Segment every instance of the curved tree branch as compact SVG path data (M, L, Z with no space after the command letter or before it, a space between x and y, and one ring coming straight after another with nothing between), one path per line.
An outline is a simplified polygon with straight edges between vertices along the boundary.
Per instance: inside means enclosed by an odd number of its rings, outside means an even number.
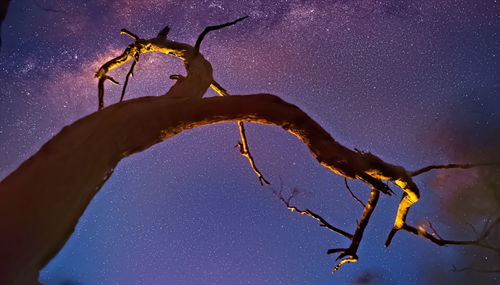
M202 99L179 98L168 96L138 98L110 106L77 121L63 130L43 146L40 150L0 183L0 250L4 257L0 269L0 283L15 284L12 280L31 277L51 259L62 247L72 232L79 218L92 198L109 177L120 160L130 155L144 150L183 131L199 126L228 121L246 121L265 124L274 124L297 136L308 148L320 164L332 171L346 177L355 179L374 174L410 184L411 179L402 167L387 163L375 156L350 150L337 142L318 124L297 107L273 95L260 94L257 95L217 97Z
M213 26L209 26L204 29L204 30L198 37L194 47L195 52L198 53L200 48L201 43L204 39L207 34L211 31L213 31L221 29L235 24L247 18L248 18L248 16L244 16L234 21L219 25Z
M213 80L211 64L199 53L200 44L208 32L235 24L247 17L225 24L206 28L194 46L167 40L168 28L164 29L154 38L145 40L126 30L121 30L136 41L129 45L123 54L105 63L97 72L99 96L99 111L79 120L70 126L66 127L0 183L0 284L36 284L38 272L62 247L73 231L79 218L93 197L109 177L120 160L130 155L144 150L183 131L197 127L226 121L251 122L276 125L293 134L305 144L319 163L331 171L347 178L360 180L371 186L372 191L354 235L343 232L344 236L351 238L351 246L346 249L331 249L328 253L340 252L338 269L344 263L357 261L356 252L371 215L379 198L380 193L391 194L391 190L382 180L392 181L405 192L399 205L394 224L387 241L388 246L397 231L403 230L420 235L432 241L437 238L433 235L422 232L406 223L406 217L410 208L419 198L419 190L411 177L433 169L447 167L435 167L410 173L402 167L385 162L373 154L348 149L333 139L323 128L297 107L282 100L277 96L266 94L239 96L229 96L201 99L210 86L219 92L226 91ZM133 58L137 59L139 55L148 52L159 52L175 56L184 61L187 73L187 77L173 76L177 81L163 97L144 97L123 102L104 108L104 82L108 80L117 83L108 72ZM328 223L312 211L304 210L288 205L292 209L316 219L327 227ZM243 151L258 176L263 179L262 174L256 168L247 146ZM439 243L458 244L468 244L473 242L455 242L439 239ZM246 144L243 126L241 122L242 147ZM125 82L133 72L133 63Z
M358 261L357 251L359 247L363 237L364 232L368 224L372 214L378 202L380 195L380 191L375 188L371 188L370 196L365 206L361 217L357 225L355 232L351 239L351 245L347 248L341 248L331 249L327 251L328 254L339 253L341 254L336 259L341 261L334 267L332 271L334 272L338 270L346 263L352 263Z

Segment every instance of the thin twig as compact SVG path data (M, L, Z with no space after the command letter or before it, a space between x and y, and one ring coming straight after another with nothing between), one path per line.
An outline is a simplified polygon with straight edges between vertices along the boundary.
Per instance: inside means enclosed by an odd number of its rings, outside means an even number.
M436 236L441 239L443 239L438 233L431 222L429 221L427 221L430 228L430 229L434 232L430 233Z
M418 228L411 226L407 224L404 224L401 229L413 234L420 236L436 244L441 246L446 245L472 245L489 249L500 253L500 248L497 248L484 243L483 242L490 234L494 227L500 224L500 216L495 221L488 226L479 236L477 239L473 240L464 241L448 240L440 238L439 235L430 233L423 229Z
M235 24L249 17L247 16L245 16L234 21L219 25L213 26L209 26L205 28L203 32L199 35L194 47L195 53L199 52L199 50L201 43L207 34L211 31L213 31L221 29Z
M348 183L347 178L344 178L345 185L347 189L353 198L363 207L367 206L353 193L353 192L350 187Z
M320 223L320 227L323 227L340 234L349 239L352 239L353 235L336 227L332 225L328 222L321 216L317 214L306 208L305 210L301 210L295 206L287 206L288 210L294 211L302 215L305 215L310 217L316 220Z
M472 229L473 233L475 233L476 235L480 235L479 234L475 227L470 223L465 223ZM483 230L484 232L484 229Z
M114 79L110 76L106 75L104 75L100 77L98 81L98 110L100 110L104 107L104 103L103 99L104 95L104 83L107 79L108 80L117 85L119 85L119 83Z
M470 267L458 268L457 269L454 265L451 271L453 272L457 272L472 271L483 273L500 273L500 269L482 269Z
M409 173L413 177L421 174L436 169L467 169L476 167L489 166L496 165L500 165L500 162L485 162L487 163L467 164L456 164L436 165L431 165Z
M125 78L125 79L121 95L119 103L123 101L126 90L128 84L129 78L133 76L135 68L139 61L139 53L137 53L134 55L134 59L131 65L130 69Z
M236 146L240 148L239 149L241 155L247 158L253 170L257 176L261 185L270 185L271 183L267 180L265 178L262 173L257 167L254 160L249 148L244 125L243 121L237 121L238 126L241 140ZM211 88L221 96L231 96L220 84L215 81L212 81Z
M283 202L286 207L293 212L294 211L302 215L308 216L316 220L320 223L320 227L324 227L345 237L349 239L353 239L353 235L332 225L321 216L315 213L308 209L302 210L295 206L291 204L291 200L300 192L296 189L293 190L291 195L287 199L282 195L283 190L281 187L281 191L277 191L273 188L273 192L278 199Z
M265 178L258 168L257 168L253 157L249 150L248 143L246 136L244 125L242 121L238 121L237 124L238 124L241 142L238 142L236 146L238 146L241 155L247 158L253 170L258 177L259 181L261 185L270 185L271 183L267 180Z
M139 40L140 38L138 36L126 29L122 29L121 28L120 33L123 34L127 35L136 40Z

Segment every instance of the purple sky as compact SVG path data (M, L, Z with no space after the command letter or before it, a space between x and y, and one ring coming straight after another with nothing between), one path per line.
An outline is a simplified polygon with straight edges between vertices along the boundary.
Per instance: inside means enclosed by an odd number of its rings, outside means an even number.
M0 178L4 178L63 127L97 109L97 83L92 75L106 60L120 53L132 40L118 33L124 27L144 38L152 37L167 24L172 28L168 38L192 44L205 26L223 23L247 15L251 17L234 26L208 34L200 50L213 64L215 79L232 94L273 93L301 107L344 145L371 152L388 161L412 169L435 163L464 162L484 155L487 139L500 130L500 2L491 0L428 0L248 1L88 0L13 0L2 28L3 45L0 54ZM336 261L325 250L348 245L346 239L320 228L314 220L289 212L273 195L270 187L261 187L244 158L233 147L238 139L238 128L232 122L189 130L144 152L125 159L92 202L65 247L43 271L40 280L47 285L78 284L431 284L440 277L441 284L466 284L479 277L485 285L498 283L496 275L480 276L450 272L452 265L467 266L469 261L461 248L440 247L405 233L398 234L389 249L382 246L392 223L401 192L392 197L382 196L358 253L360 262L344 266L337 274L329 273ZM282 179L284 190L301 189L296 205L315 210L335 225L352 232L362 210L343 187L343 179L320 166L296 138L276 127L249 124L247 133L257 164L277 189ZM447 199L454 197L453 186L478 182L477 170L448 173L455 178L434 173L418 179L423 199L412 211L408 220L417 225L429 219L448 237L463 237L462 224L444 214ZM180 60L157 54L143 54L125 98L164 94L172 84L167 76L185 71ZM121 87L107 86L106 106L118 101ZM352 189L366 200L369 188L353 181ZM112 71L115 78L122 82L128 66Z

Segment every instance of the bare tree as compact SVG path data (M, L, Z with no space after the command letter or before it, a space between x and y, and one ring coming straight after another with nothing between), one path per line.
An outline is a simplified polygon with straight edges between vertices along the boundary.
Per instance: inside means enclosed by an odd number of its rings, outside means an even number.
M92 198L112 174L114 169L120 160L130 155L144 150L185 130L226 121L237 121L241 132L240 152L247 157L261 184L268 183L257 168L249 151L242 121L276 125L293 134L304 143L320 164L331 171L348 179L356 179L366 183L371 192L370 197L366 203L361 202L364 208L354 234L336 228L316 213L308 209L302 210L291 204L291 198L285 198L280 191L277 195L289 209L313 218L323 226L351 240L349 248L337 248L328 250L328 254L339 253L334 271L345 263L358 261L357 250L362 240L364 231L376 206L381 194L392 195L392 191L385 181L394 182L404 193L385 245L389 246L396 233L401 230L423 237L439 245L451 244L476 245L497 249L482 242L490 231L486 231L473 241L456 241L440 238L438 234L407 224L406 219L410 207L419 200L419 189L411 177L438 168L451 168L460 166L432 166L412 172L400 166L386 162L370 153L349 149L340 144L317 123L299 108L271 94L262 94L202 98L209 87L224 95L229 95L214 79L211 65L200 52L200 46L205 36L211 31L230 26L244 19L244 17L232 22L206 28L199 36L194 46L168 40L168 27L161 30L155 38L143 39L127 30L121 31L135 39L121 55L105 63L97 72L99 96L99 111L89 115L64 128L29 159L0 183L0 284L37 284L38 272L62 247L73 231L80 217ZM147 52L161 52L184 60L187 76L174 75L170 77L177 81L164 96L140 98L121 102L104 108L104 84L107 80L117 83L107 72L133 59L132 67L126 76L122 98L125 94L126 84L142 54ZM491 229L500 222L497 218L487 229Z

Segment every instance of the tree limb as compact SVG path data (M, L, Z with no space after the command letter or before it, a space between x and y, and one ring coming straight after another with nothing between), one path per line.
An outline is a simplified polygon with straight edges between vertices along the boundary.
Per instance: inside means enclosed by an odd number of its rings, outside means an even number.
M267 180L265 178L261 172L257 167L254 160L249 148L243 121L237 121L240 137L241 142L238 142L236 146L239 147L240 154L248 159L253 171L257 176L261 185L270 185L271 183ZM230 96L226 89L225 89L218 83L214 80L210 86L213 90L221 96Z
M167 37L170 30L169 26L165 26L157 35L156 37L160 39L166 40Z
M344 182L347 189L353 198L363 207L367 206L353 193L353 192L350 187L348 183L347 178L344 178Z
M357 252L365 230L369 222L371 216L378 202L380 195L380 190L372 187L369 198L366 205L365 205L363 213L359 221L355 232L351 240L351 245L347 248L338 248L327 250L327 254L340 253L340 255L336 259L341 261L331 270L334 272L338 270L346 263L350 263L357 262L358 260Z
M437 169L466 169L485 166L489 166L500 165L500 162L485 162L487 163L467 164L455 164L437 165L433 165L427 166L415 171L411 172L410 173L412 177Z
M136 40L140 40L140 38L138 36L126 29L121 29L120 32L122 34L128 35L129 36L135 40L138 41Z
M104 108L103 100L104 94L104 83L107 79L108 80L117 85L119 85L119 82L118 82L114 79L111 77L107 75L103 75L103 76L99 78L98 83L98 110Z
M125 78L125 80L120 98L119 102L121 102L123 101L126 90L126 88L128 84L129 78L133 76L135 68L139 61L139 53L136 53L134 56L134 60L131 65L130 69Z
M295 206L291 204L291 200L298 194L298 190L294 189L289 197L285 198L283 195L283 188L281 188L279 192L273 189L273 193L290 211L299 213L299 214L308 216L318 221L320 226L326 228L343 236L349 239L352 239L353 235L332 225L321 216L315 213L308 209L302 210Z
M491 233L494 228L500 224L500 216L495 221L485 228L485 230L474 240L459 241L457 240L449 240L441 238L439 234L433 229L434 233L427 232L424 228L420 227L415 227L405 224L402 229L408 232L422 237L440 246L449 245L471 245L480 247L492 250L500 253L500 249L489 245L483 242Z
M235 24L247 18L248 18L248 16L244 16L234 21L219 25L211 26L206 27L204 30L198 37L194 47L195 53L198 53L201 43L207 34L211 31L213 31L221 29Z
M411 181L404 168L385 162L373 155L361 154L345 147L333 139L323 128L297 107L282 100L277 96L264 94L241 96L214 97L202 99L172 97L171 92L181 92L172 88L166 96L137 98L112 105L77 121L64 129L43 146L40 150L0 183L0 251L4 252L3 259L6 265L0 267L0 284L16 284L12 280L26 273L39 270L60 250L72 232L78 220L92 198L111 174L119 161L128 156L146 149L185 130L200 126L229 121L246 121L264 124L274 124L297 136L308 148L321 165L336 173L349 178L362 179L363 174L387 177L397 181ZM178 87L183 88L200 88L191 84Z
M457 268L454 265L451 271L454 272L458 272L471 271L483 273L500 273L500 269L484 269L471 267Z

